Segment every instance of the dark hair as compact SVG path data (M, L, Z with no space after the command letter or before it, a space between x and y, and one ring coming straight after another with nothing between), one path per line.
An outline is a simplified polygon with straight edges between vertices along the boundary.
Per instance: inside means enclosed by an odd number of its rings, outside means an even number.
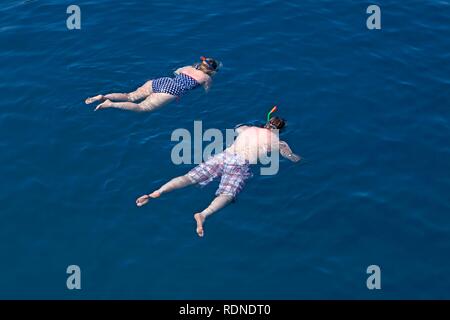
M269 120L269 124L273 126L274 127L279 130L283 129L284 126L285 128L286 121L283 119L279 117L273 117Z
M197 69L202 71L210 76L215 74L218 71L219 63L218 61L212 58L203 58L205 59L201 62L195 65L194 65ZM201 63L205 60L205 64Z
M218 64L217 60L216 60L212 58L207 58L206 60L208 64L212 69L214 71L216 71L218 67L219 64Z

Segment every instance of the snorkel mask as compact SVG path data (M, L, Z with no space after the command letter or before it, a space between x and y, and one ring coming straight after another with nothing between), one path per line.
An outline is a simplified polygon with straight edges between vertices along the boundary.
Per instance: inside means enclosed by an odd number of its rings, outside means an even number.
M220 66L220 63L216 61L215 60L210 58L206 58L205 56L201 56L200 59L203 62L208 66L208 69L214 72L217 72Z

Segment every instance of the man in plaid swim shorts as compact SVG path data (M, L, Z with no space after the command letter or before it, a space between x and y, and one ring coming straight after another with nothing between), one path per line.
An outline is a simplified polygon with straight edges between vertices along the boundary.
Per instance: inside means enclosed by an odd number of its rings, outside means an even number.
M245 184L245 180L252 176L250 171L249 162L238 155L225 151L209 159L188 172L187 176L190 178L193 183L197 183L203 186L215 179L221 176L219 187L216 192L216 196L224 195L235 198L237 195L243 188Z
M255 159L261 156L261 152L274 151L276 147L282 156L294 162L298 162L301 158L293 153L287 143L278 139L278 135L274 133L284 127L285 123L283 119L274 116L263 128L252 126L242 126L236 129L238 136L233 144L224 151L212 157L191 170L185 175L174 178L155 191L150 194L143 195L136 200L136 205L140 207L146 204L150 198L158 198L162 194L194 184L206 185L213 180L220 178L219 188L217 189L215 198L206 209L194 215L197 225L197 234L202 238L204 234L203 225L205 218L232 202L243 188L247 179L251 177L250 164L256 163Z

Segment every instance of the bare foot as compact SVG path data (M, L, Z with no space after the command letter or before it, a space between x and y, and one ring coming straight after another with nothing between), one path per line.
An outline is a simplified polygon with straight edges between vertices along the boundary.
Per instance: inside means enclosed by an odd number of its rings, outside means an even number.
M150 195L149 193L149 197L153 198L157 198L161 196L161 192L157 191L152 192Z
M102 103L97 106L94 111L98 111L96 110L107 108L111 106L112 104L112 102L111 101L107 99L108 100L106 100Z
M148 195L144 195L140 197L136 200L136 204L139 208L140 207L146 204L149 200L149 198L157 198L162 194L158 191L154 191L154 192Z
M96 96L87 98L85 101L86 104L90 104L94 102L99 101L104 99L104 96L102 95L98 95Z
M204 236L203 224L205 220L205 218L202 214L198 213L197 212L194 216L195 220L196 220L197 226L196 231L200 238Z

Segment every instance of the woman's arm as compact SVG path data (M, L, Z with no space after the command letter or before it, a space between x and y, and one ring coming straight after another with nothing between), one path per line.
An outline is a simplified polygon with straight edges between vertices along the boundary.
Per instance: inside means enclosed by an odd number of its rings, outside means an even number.
M203 86L205 90L205 92L208 92L210 90L212 83L212 81L210 77L208 75L208 78L204 81Z
M182 68L179 68L174 71L174 75L179 75L182 71L184 67L180 67Z

